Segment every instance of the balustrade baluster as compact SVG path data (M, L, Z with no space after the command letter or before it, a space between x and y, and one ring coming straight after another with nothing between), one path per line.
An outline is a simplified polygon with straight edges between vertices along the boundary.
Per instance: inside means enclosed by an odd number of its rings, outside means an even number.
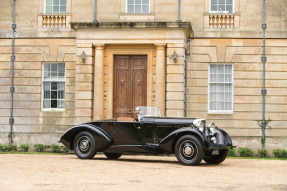
M222 28L226 28L226 17L227 19L226 15L222 15Z
M51 26L51 16L47 16L47 28L50 28Z
M227 15L226 18L226 28L228 28L229 30L230 26L230 15Z
M57 28L61 28L61 15L60 15L58 16L57 17Z
M212 21L213 17L212 15L209 15L209 28L213 28L213 19Z
M63 21L63 28L66 28L66 16L64 16Z
M218 18L218 28L222 28L222 15L219 15Z
M213 24L214 27L212 28L217 28L218 21L217 20L217 15L214 15L214 26Z
M231 28L234 28L234 16L232 14L231 19Z
M42 28L46 28L46 16L42 16Z
M51 27L56 28L57 23L56 22L57 17L54 15L53 17L52 15L53 21L53 26Z
M54 23L53 28L57 28L57 20L58 16L55 15L54 17L53 15L53 20L54 22L53 25Z

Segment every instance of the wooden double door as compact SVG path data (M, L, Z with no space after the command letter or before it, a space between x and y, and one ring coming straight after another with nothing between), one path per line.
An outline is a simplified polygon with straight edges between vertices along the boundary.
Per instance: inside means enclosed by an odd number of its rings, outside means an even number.
M113 114L115 118L125 117L129 117L131 118L135 117L135 112L134 110L136 106L146 106L147 102L147 56L114 56L114 99L113 101L114 105Z

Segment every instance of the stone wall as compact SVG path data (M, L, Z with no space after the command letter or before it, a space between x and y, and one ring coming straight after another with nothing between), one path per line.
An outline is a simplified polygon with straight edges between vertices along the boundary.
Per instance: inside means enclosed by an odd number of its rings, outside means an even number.
M182 1L181 12L181 20L185 22L191 22L195 37L242 38L262 38L262 32L261 28L262 20L262 0L235 0L234 10L236 11L231 15L234 20L234 27L230 28L221 27L215 28L209 26L210 22L209 19L213 14L209 13L209 0L195 0L191 1ZM43 27L44 6L44 0L29 0L28 2L24 1L16 1L16 8L17 37L75 37L75 33L71 29L68 22L92 22L94 18L94 0L87 0L75 1L67 0L67 13L62 15L66 20L67 25L60 27ZM150 14L125 14L125 0L107 0L105 1L98 1L97 18L99 22L118 22L133 21L156 22L175 22L178 18L178 5L176 0L150 0ZM286 12L287 2L284 0L277 0L275 1L266 1L266 21L268 25L267 31L267 38L287 38L287 16ZM11 37L12 7L14 1L0 0L0 37L6 38Z
M104 98L104 117L110 118L112 107L112 87L109 83L111 73L110 62L113 57L110 51L130 54L134 54L133 50L149 52L150 74L149 96L148 98L150 105L156 105L156 44L164 43L166 50L166 91L165 98L166 114L170 116L182 116L184 112L184 49L184 36L179 44L176 39L181 37L177 30L168 31L170 39L174 38L174 42L165 42L166 34L160 29L153 29L146 33L131 31L132 30L120 31L108 29L102 31L98 30L96 36L94 29L87 33L77 33L71 29L69 22L91 22L94 18L94 0L87 0L77 1L67 0L67 14L53 16L57 22L52 26L47 25L43 7L44 0L30 0L28 1L16 1L16 48L15 76L14 115L15 119L14 134L16 144L29 143L38 143L49 144L56 143L63 132L72 125L92 119L93 113L93 105L95 48L96 43L105 44L104 61ZM262 114L262 65L261 61L262 47L262 0L235 0L235 13L231 14L233 27L223 28L210 26L210 18L214 17L209 11L209 0L195 0L191 1L182 1L182 10L181 17L182 21L191 22L194 37L191 41L191 55L188 64L188 117L202 117L214 122L225 129L233 136L236 145L241 146L259 147L261 131L254 119L261 119ZM287 83L286 79L287 65L287 27L286 0L266 1L267 43L266 53L268 58L266 66L266 84L267 88L266 107L266 117L274 121L270 124L273 128L267 130L267 147L286 147L286 140L287 132L285 125L287 118ZM0 138L0 143L8 143L9 122L11 65L12 10L13 1L0 0ZM177 18L177 0L151 0L150 13L145 15L130 15L125 13L125 0L98 1L97 18L100 22L116 22L133 21L156 22L175 22ZM234 109L233 114L223 115L208 114L208 67L209 63L229 63L234 65ZM42 66L43 62L66 62L66 110L62 112L41 112L42 86ZM180 63L175 63L168 58L176 50ZM81 60L81 55L84 50L86 54L86 60L84 64ZM65 25L59 25L63 18L65 18ZM231 18L223 16L229 23Z
M46 144L57 143L57 140L62 132L72 125L74 125L75 79L75 55L76 51L74 39L16 39L15 44L15 56L16 56L14 76L14 83L15 87L13 113L15 120L14 129L14 138L15 144L34 143L41 143ZM45 112L41 111L42 88L42 63L64 62L66 65L66 108L64 112ZM10 55L11 57L11 39L0 39L0 95L0 132L3 136L0 140L0 144L8 143L8 133L10 130L9 120L10 114L10 104L11 66Z
M231 136L238 137L244 137L246 141L244 144L236 139L239 145L247 145L249 139L249 146L253 147L254 138L257 140L255 144L257 148L260 142L261 130L258 126L256 120L262 119L262 97L261 93L262 85L262 64L261 60L262 48L262 40L258 39L195 39L191 41L191 54L188 66L189 71L188 80L189 95L188 96L188 116L193 117L201 117L213 122L227 131ZM286 141L274 141L281 140L287 135L286 123L287 119L287 100L286 96L287 92L287 67L286 63L287 53L286 39L276 40L266 40L266 52L267 56L266 71L266 87L267 91L266 102L266 119L272 119L271 123L272 129L267 129L266 133L267 139L271 138L274 142L267 141L267 147L277 145L277 146L286 147ZM227 63L234 65L234 109L233 114L208 114L208 64Z

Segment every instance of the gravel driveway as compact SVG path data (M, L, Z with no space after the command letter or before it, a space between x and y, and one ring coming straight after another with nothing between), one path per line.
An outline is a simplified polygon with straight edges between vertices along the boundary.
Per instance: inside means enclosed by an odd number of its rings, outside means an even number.
M104 155L96 155L94 159L90 160L80 160L74 155L42 155L0 154L0 190L6 190L10 191L17 190L25 190L29 191L36 190L54 191L61 190L85 190L106 191L110 190L129 191L156 191L160 190L169 191L185 191L190 190L199 191L228 190L245 191L273 190L287 191L287 161L271 160L228 159L220 165L208 165L203 162L198 166L195 167L183 166L179 164L174 156L123 156L117 160L107 160Z

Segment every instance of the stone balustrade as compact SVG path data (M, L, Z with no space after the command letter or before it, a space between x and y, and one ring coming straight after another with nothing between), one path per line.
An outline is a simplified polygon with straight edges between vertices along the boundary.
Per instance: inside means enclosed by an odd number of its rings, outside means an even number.
M214 27L214 29L225 28L234 28L234 15L228 14L210 14L209 17L209 28L213 29Z
M42 15L42 28L67 28L67 16L65 15Z

